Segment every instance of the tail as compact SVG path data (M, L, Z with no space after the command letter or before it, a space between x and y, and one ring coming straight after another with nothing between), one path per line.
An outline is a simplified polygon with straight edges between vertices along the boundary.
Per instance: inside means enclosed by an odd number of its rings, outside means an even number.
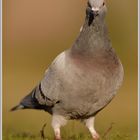
M39 104L39 103L36 97L35 98L35 94L39 94L40 93L39 88L38 86L34 88L28 95L23 98L17 106L13 107L10 111L14 111L22 109L44 109L44 106Z
M32 97L32 93L30 93L30 94L24 97L17 106L13 107L10 111L15 111L23 109L34 109L36 105L36 100Z
M23 109L26 109L31 108L29 109L33 108L34 108L34 98L32 96L32 91L31 93L24 97L17 106L13 107L10 111L15 111Z
M22 109L24 109L24 106L20 104L16 106L11 109L10 111L16 111Z
M43 110L47 111L45 110L50 110L50 108L52 108L54 104L54 102L50 99L46 97L45 96L42 91L41 89L41 85L40 85L36 87L31 91L31 93L26 96L20 101L19 105L16 106L11 109L11 111L14 111L22 109L36 109ZM37 95L38 95L38 97L34 96ZM41 105L40 102L43 102ZM57 101L56 103L58 103Z

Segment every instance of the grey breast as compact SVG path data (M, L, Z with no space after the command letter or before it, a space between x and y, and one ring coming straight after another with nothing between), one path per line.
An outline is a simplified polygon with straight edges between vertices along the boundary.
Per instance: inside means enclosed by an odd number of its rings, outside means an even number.
M53 109L54 113L62 115L71 118L82 118L92 116L107 105L115 95L116 91L119 87L122 79L122 76L117 73L122 73L123 69L122 70L121 64L118 58L117 64L116 68L113 70L109 70L109 68L110 63L112 68L112 62L109 61L111 60L106 60L106 62L102 62L106 65L100 65L98 61L97 63L97 58L86 58L89 60L83 60L77 56L72 56L70 51L65 51L57 57L47 71L44 78L41 82L41 84L42 90L45 95L46 96L55 102L59 102L59 103L55 105Z

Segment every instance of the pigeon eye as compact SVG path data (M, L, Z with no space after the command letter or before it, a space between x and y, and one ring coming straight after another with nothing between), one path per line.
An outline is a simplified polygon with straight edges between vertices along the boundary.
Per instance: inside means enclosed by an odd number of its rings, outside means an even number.
M105 1L103 4L104 7L105 3Z

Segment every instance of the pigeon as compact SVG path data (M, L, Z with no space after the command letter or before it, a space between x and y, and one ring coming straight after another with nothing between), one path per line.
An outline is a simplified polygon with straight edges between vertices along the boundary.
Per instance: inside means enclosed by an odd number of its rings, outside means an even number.
M91 6L88 5L86 9L86 15L84 24L82 30L77 38L71 48L69 48L56 57L55 59L46 71L44 76L34 89L26 96L21 100L19 104L11 109L11 111L22 109L33 109L44 110L52 115L52 127L54 131L55 140L61 140L60 127L66 125L68 120L79 120L84 123L87 128L91 134L93 140L98 140L100 137L94 127L95 117L98 113L110 103L115 96L123 81L124 73L123 67L121 62L115 51L112 47L105 21L106 11L106 5L102 3L102 5L98 12L98 15L95 16ZM96 3L96 0L92 1Z

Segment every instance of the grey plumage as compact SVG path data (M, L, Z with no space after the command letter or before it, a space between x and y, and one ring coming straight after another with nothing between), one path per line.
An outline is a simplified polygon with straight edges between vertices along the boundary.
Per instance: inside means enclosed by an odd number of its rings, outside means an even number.
M59 55L53 62L50 66L46 72L44 77L41 81L39 85L27 96L22 100L19 106L24 106L24 108L42 109L48 112L53 115L58 115L62 116L67 119L87 119L94 116L108 104L112 100L122 83L123 79L123 68L121 63L114 50L111 45L107 29L105 22L106 6L104 5L100 10L97 16L93 20L89 25L90 14L88 9L83 28L73 46ZM90 7L87 8L90 9Z

